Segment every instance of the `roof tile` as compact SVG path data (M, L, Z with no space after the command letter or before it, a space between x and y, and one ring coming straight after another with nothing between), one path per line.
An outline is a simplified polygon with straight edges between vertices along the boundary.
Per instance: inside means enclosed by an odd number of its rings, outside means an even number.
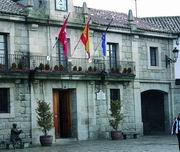
M112 21L111 26L118 27L120 27L129 28L128 24L128 15L123 13L116 12L104 10L89 8L89 13L92 19L92 22L96 24L104 25L108 25L108 22L109 24L111 18L113 18L113 23ZM165 32L165 31L168 32L168 29L167 31L165 30L160 26L156 24L152 24L151 22L147 22L143 20L140 18L134 18L134 22L137 27L138 28L144 30L158 31Z
M19 15L23 15L22 11L23 9L24 8L20 7L21 6L11 0L0 0L0 12L2 13L15 14Z
M152 17L142 18L142 20L146 21L146 22L154 24L159 26L163 28L164 29L166 29L174 33L180 33L180 16L170 16L166 17Z

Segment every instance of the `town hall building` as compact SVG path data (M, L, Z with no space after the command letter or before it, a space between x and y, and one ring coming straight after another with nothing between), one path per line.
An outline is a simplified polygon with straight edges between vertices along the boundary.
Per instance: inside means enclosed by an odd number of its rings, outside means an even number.
M102 139L110 138L109 134L112 129L109 124L110 106L111 101L114 100L121 102L122 106L123 120L118 128L124 132L135 132L141 135L151 135L159 133L168 134L172 122L178 111L178 106L180 106L180 101L175 84L174 69L174 63L169 62L165 57L173 58L172 50L177 47L174 42L177 38L176 34L157 25L149 23L138 18L134 18L131 9L127 14L116 12L91 8L84 3L82 7L73 6L73 0L0 0L0 110L0 139L5 139L9 138L11 126L15 122L23 131L22 136L33 138L33 144L39 143L39 137L42 133L37 123L37 101L43 100L50 104L53 115L53 129L48 133L53 136L53 142L58 142L63 139L87 140L92 139ZM90 60L88 57L80 37L89 18L91 18L89 23L90 31L89 39L90 45ZM65 56L62 44L58 40L59 32L69 14L66 30L68 46L68 57ZM103 55L101 45L103 32L106 32L106 56Z

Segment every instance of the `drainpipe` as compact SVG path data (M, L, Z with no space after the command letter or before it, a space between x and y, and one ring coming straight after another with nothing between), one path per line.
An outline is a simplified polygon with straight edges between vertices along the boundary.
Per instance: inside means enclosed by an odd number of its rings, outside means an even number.
M25 16L25 22L27 30L27 34L28 44L27 50L28 48L27 52L28 58L28 66L29 74L28 72L29 76L28 74L28 80L29 94L30 108L30 112L31 110L30 115L30 127L31 125L30 130L30 138L32 138L32 108L31 93L31 77L30 62L30 43L29 32L29 28L27 18L27 16Z
M89 111L89 102L88 93L89 95L88 86L88 81L86 82L87 94L87 109L88 123L88 139L90 139L90 127L89 124L90 126L89 122L90 124Z

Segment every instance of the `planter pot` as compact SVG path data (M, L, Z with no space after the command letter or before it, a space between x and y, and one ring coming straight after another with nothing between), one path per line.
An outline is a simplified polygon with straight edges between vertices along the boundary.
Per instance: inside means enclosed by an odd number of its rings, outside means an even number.
M123 133L120 131L111 131L111 136L112 140L122 140L123 138Z
M53 138L54 137L49 135L47 136L40 136L40 142L42 146L51 146L52 144Z

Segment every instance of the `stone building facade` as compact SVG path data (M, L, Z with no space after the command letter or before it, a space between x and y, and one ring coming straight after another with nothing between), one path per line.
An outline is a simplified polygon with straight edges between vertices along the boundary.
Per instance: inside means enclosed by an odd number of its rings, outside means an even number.
M0 8L0 65L1 69L0 74L0 103L2 107L0 110L0 139L6 139L9 135L12 123L17 123L23 130L23 136L29 136L33 138L33 143L38 143L41 132L37 124L36 109L38 100L43 100L50 103L54 118L53 121L54 125L53 129L49 132L54 138L54 142L58 142L60 139L69 138L84 140L102 138L109 138L109 132L113 129L109 126L110 102L117 99L122 102L122 110L124 117L119 129L125 132L136 132L142 134L168 133L173 118L178 110L176 105L179 105L179 97L174 84L174 72L173 65L166 67L165 55L170 55L173 48L173 40L176 39L176 35L159 27L143 21L140 19L134 19L130 12L128 15L120 13L87 8L85 2L82 7L74 7L72 1L65 0L59 7L57 1L53 0L41 0L37 1L29 0L20 0L16 3L11 0L0 0L1 5ZM78 41L89 16L91 17L90 28L91 54L91 59L88 61L82 42L76 47ZM57 38L64 21L64 17L66 17L70 13L67 28L67 34L69 45L69 53L68 60L64 56L62 46L58 43ZM113 17L113 21L107 32L107 55L104 59L101 52L101 34L107 27L109 22Z

